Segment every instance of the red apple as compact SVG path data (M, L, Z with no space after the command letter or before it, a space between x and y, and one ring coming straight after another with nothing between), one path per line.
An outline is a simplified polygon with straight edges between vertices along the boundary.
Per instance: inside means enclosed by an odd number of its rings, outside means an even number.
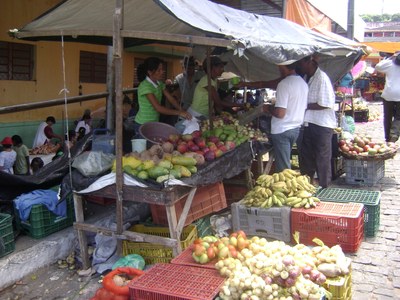
M215 153L212 151L207 151L204 155L205 160L207 161L211 161L215 159Z
M194 137L192 138L197 138L201 137L201 131L197 130L195 131L194 131L190 134Z
M219 138L215 136L210 136L209 138L208 136L208 141L214 143L215 145L218 141L219 143Z
M370 147L369 145L365 145L363 148L364 153L365 152L368 152Z
M194 139L194 143L200 147L201 148L207 147L206 146L206 142L204 138L200 137L195 137Z
M228 150L226 146L224 145L220 145L222 146L217 147L224 152L227 152Z
M183 142L184 143L182 143L177 146L177 150L182 154L188 152L188 148L187 144Z
M346 141L345 140L341 140L338 142L339 146L342 146L346 144Z
M208 148L211 150L209 151L214 151L218 149L218 148L215 144L211 143L213 144L208 145Z
M199 150L200 150L199 146L193 143L192 145L188 145L189 150L193 152L195 152Z

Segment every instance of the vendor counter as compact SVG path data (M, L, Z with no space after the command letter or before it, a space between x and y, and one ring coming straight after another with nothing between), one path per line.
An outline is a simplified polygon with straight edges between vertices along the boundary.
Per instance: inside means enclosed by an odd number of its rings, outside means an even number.
M76 222L73 224L78 233L78 237L80 245L83 267L86 269L90 267L87 245L87 240L85 231L94 232L116 237L120 240L127 240L139 242L148 242L162 245L173 248L174 257L182 251L181 247L180 238L188 213L198 186L206 186L233 177L250 168L252 163L255 159L260 158L266 153L271 152L272 148L270 144L253 141L241 145L217 159L204 165L191 178L186 178L181 182L162 187L152 186L143 186L142 181L137 185L124 181L122 195L117 194L115 182L101 188L87 192L91 189L86 188L74 192L74 201ZM87 195L100 196L115 199L118 201L128 201L143 202L151 204L156 204L165 206L168 222L170 237L163 237L134 232L126 230L119 232L115 230L85 223L82 202L83 195ZM187 198L182 212L178 220L175 208L175 203L187 196ZM122 210L117 212L117 219L118 215L122 216ZM122 207L122 205L117 205L117 208ZM95 186L95 182L90 186Z

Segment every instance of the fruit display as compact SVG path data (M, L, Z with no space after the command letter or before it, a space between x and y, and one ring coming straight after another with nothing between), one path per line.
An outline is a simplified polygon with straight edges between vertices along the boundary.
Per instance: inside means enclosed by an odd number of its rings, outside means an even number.
M389 142L380 142L374 141L368 136L359 134L355 134L351 139L340 139L338 143L339 143L339 148L343 155L348 158L358 159L372 159L377 158L375 159L389 158L394 156L397 151L397 147L395 143Z
M302 175L297 171L289 169L282 170L284 171L270 175L263 174L259 176L256 181L256 186L246 194L241 203L242 204L249 207L256 207L269 208L273 206L277 206L280 207L284 205L298 208L302 207L307 208L315 207L320 200L316 197L312 196L316 193L316 187L310 183L310 180L308 176Z
M219 299L321 299L321 290L328 293L322 288L327 278L333 278L349 274L351 260L346 258L340 246L327 247L319 240L315 239L316 247L308 247L303 244L297 244L293 246L288 245L281 241L271 241L255 236L248 238L244 232L238 231L233 233L228 237L218 238L211 236L196 240L192 247L192 257L198 264L204 264L216 260L215 267L221 275L227 278L219 293Z

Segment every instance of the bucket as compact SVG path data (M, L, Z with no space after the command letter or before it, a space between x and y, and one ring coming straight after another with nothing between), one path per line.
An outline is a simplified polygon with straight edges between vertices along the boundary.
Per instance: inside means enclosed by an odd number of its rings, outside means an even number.
M145 150L146 150L147 139L134 139L132 141L131 139L132 146L132 150L133 152L137 152L139 153Z

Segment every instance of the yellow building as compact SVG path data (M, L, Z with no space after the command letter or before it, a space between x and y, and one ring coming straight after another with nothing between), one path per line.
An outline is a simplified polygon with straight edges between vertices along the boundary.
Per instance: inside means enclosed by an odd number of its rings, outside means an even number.
M22 27L62 1L58 0L2 0L1 4L0 17L0 107L65 98L63 92L64 85L68 91L68 97L106 92L106 67L108 47L100 45L65 42L63 50L61 42L31 42L12 38L7 34L10 29ZM81 117L85 109L95 110L105 106L106 98L71 104L55 106L12 113L1 114L0 123L0 140L4 137L19 134L26 145L30 147L38 125L51 115L55 117L57 122L53 128L55 132L62 134L66 128L66 117L70 127L74 128L73 121ZM157 56L163 58L166 62L166 78L172 78L181 72L180 62L187 49L172 46L148 45L125 50L123 57L123 89L134 87L135 75L135 67L149 56ZM63 55L65 63L65 72L63 68Z

